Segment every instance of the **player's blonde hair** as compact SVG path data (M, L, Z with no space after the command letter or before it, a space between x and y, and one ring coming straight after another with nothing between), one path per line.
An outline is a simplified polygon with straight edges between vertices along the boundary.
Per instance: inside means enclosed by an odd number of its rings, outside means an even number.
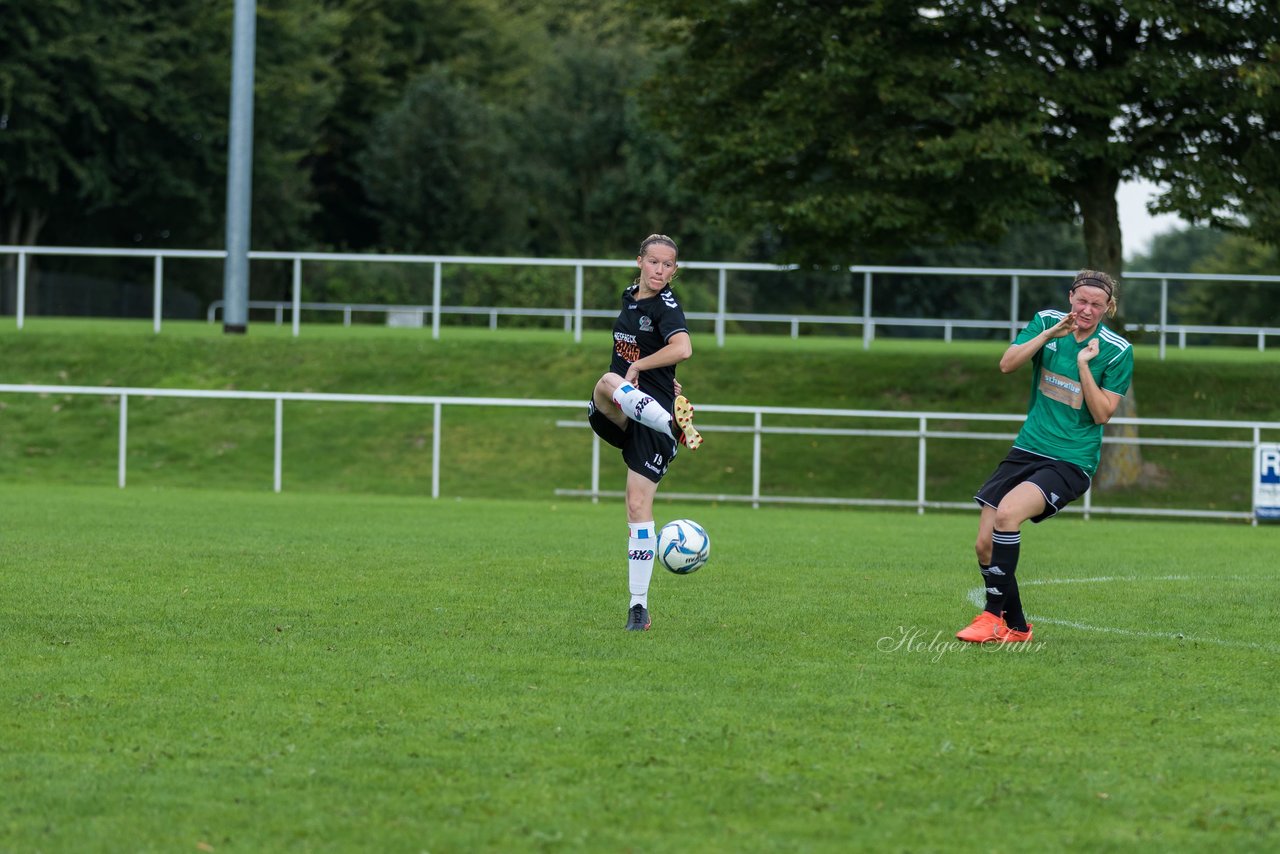
M1109 274L1099 271L1084 269L1077 273L1069 290L1069 295L1082 285L1096 287L1104 291L1108 296L1108 303L1106 313L1107 317L1114 317L1118 309L1117 296L1118 285Z
M649 246L659 243L669 246L678 254L679 250L674 240L667 235L654 233L650 235L643 240L639 248L638 257L642 257Z

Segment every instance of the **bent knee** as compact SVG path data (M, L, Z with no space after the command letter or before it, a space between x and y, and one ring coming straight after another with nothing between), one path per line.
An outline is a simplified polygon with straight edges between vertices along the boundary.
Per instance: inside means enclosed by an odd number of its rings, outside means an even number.
M598 380L595 390L609 396L626 380L621 376L612 372L607 372Z
M1021 526L1030 516L1022 510L1018 510L998 509L995 519L995 529L1001 531L1017 531Z

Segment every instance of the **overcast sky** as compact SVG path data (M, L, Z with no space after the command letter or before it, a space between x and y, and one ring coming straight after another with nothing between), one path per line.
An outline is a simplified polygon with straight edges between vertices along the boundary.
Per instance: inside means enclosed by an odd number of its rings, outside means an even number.
M1148 250L1152 237L1186 225L1178 216L1170 214L1154 216L1147 212L1145 205L1156 189L1156 185L1144 181L1120 184L1117 196L1125 259Z

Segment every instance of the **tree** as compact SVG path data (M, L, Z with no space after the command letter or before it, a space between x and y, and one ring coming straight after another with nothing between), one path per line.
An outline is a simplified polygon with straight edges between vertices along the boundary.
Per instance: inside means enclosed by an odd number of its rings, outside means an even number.
M158 224L149 207L163 205L182 212L181 221L207 227L214 215L207 186L218 173L211 139L226 130L224 118L208 116L206 97L227 89L212 84L211 61L193 46L199 41L186 24L197 16L197 2L171 4L179 8L163 17L138 0L107 0L92 4L79 0L12 3L0 18L0 145L0 217L3 239L12 243L35 243L48 228L64 236L99 216L103 225L113 220L122 239Z
M1274 68L1280 11L1262 0L1047 0L1033 4L994 0L938 0L926 7L899 3L780 0L635 0L637 6L661 22L656 36L683 48L648 89L659 117L681 119L678 132L696 181L719 194L724 218L779 233L787 256L839 260L890 253L931 234L937 241L996 238L1013 223L1048 213L1059 220L1081 219L1088 266L1119 274L1124 257L1115 195L1121 179L1142 177L1171 186L1157 206L1195 222L1226 223L1247 212L1258 229L1277 212L1272 193L1249 193L1255 178L1272 179L1280 161L1280 112ZM1103 483L1133 483L1141 466L1136 446L1107 446ZM1118 415L1136 414L1130 395Z
M520 220L522 204L508 194L505 176L516 155L500 113L442 66L422 74L406 91L401 102L375 122L369 144L361 160L364 192L379 227L384 247L395 251L446 254L483 254L499 252L512 244L513 222Z
M474 54L457 52L419 72L399 98L372 121L365 149L355 160L371 229L397 248L423 251L586 256L615 254L652 231L672 231L688 244L706 235L697 225L701 201L674 181L678 169L670 139L643 120L634 90L652 63L642 44L632 36L618 3L570 1L561 4L507 3L500 33L505 63L486 62Z
M1143 177L1171 185L1159 205L1192 221L1226 224L1250 204L1240 191L1253 174L1266 175L1280 159L1280 105L1272 82L1280 16L1273 4L1232 0L1054 1L1031 4L988 0L939 0L928 7L878 2L799 2L795 0L634 0L638 8L669 22L652 37L683 48L654 78L649 90L653 109L676 127L696 179L724 195L723 215L787 234L789 255L844 261L882 248L907 246L923 233L945 240L998 237L1013 223L1049 215L1083 222L1088 265L1119 272L1123 250L1114 195L1121 179Z
M1188 285L1180 296L1177 307L1188 322L1215 325L1258 326L1275 326L1280 314L1280 283L1268 282L1238 283L1227 285L1198 282ZM1275 275L1280 268L1280 248L1260 242L1239 234L1229 234L1222 239L1207 256L1199 260L1189 269L1199 273Z
M1218 246L1229 236L1228 232L1204 227L1183 227L1155 236L1146 254L1132 257L1128 263L1129 269L1150 272L1180 272L1203 271L1202 263L1215 253ZM1126 316L1132 319L1141 319L1146 322L1157 322L1160 317L1160 288L1158 282L1148 280L1135 287L1126 287L1125 298ZM1168 319L1172 322L1203 322L1181 314L1178 310L1183 294L1191 284L1174 279L1167 282L1167 291L1169 312ZM1229 286L1217 285L1219 291Z
M336 103L320 117L320 140L307 161L317 204L310 227L315 240L322 245L346 249L370 249L382 246L381 224L386 217L366 194L369 183L363 171L368 165L367 147L377 143L376 129L387 113L403 109L409 88L422 85L423 75L445 71L475 97L489 101L485 87L518 86L519 75L512 70L523 62L524 50L516 34L515 23L496 0L340 0L331 4L344 21L338 43L325 57L337 77Z

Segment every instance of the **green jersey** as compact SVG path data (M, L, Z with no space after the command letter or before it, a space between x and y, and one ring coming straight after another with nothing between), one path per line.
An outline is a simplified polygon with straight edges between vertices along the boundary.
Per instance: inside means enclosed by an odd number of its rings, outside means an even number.
M1072 334L1050 340L1032 357L1033 376L1027 417L1014 443L1014 447L1036 454L1077 464L1090 476L1097 470L1104 428L1095 422L1086 405L1080 379L1077 353L1092 340L1098 339L1100 353L1087 364L1098 386L1105 391L1124 396L1129 389L1133 370L1133 351L1130 342L1100 323L1084 342L1078 342ZM1015 344L1025 343L1060 322L1066 313L1058 310L1043 310L1034 317L1015 339Z

